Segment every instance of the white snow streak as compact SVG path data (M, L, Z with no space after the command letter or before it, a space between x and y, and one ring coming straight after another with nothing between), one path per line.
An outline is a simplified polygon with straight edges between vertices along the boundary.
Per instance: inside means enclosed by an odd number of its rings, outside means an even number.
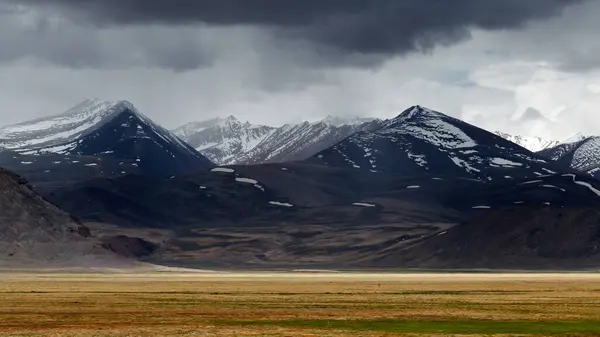
M287 207L292 207L295 205L288 203L281 202L275 201L269 201L270 204L278 206Z
M218 172L231 173L235 172L235 170L230 168L221 167L217 167L212 169L211 168L211 172Z
M375 205L373 204L358 202L354 202L356 203L351 204L355 206L368 207L375 207Z
M235 179L237 182L253 184L257 184L259 182L253 179L247 178L239 177Z

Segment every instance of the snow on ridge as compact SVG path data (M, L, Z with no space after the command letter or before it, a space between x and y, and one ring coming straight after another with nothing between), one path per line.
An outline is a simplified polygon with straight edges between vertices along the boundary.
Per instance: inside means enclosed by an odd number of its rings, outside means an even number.
M384 127L380 132L384 133L388 132L408 134L441 147L454 149L461 148L471 148L477 146L476 142L459 128L450 122L453 121L463 122L457 119L436 111L426 108L417 105L405 111L397 117L387 122Z
M21 123L0 128L0 137L6 140L2 143L3 147L11 149L28 148L32 148L38 146L53 146L62 145L61 142L68 142L81 135L95 125L119 112L119 102L89 100L81 103L62 114L37 119Z
M503 158L499 158L495 157L497 158L493 158L489 161L491 166L502 167L519 167L523 166L523 164L518 162L511 161L507 159Z
M571 167L584 170L589 167L597 164L598 162L597 155L600 151L600 137L590 137L583 141L579 147L574 151L572 160Z
M543 184L545 185L539 185L542 187L548 188L552 188L560 190L563 192L566 192L566 190L562 188L552 185L548 184Z
M275 201L269 201L269 204L278 206L287 207L293 207L294 205L290 203Z
M376 205L368 203L358 202L353 203L351 204L355 206L368 207L375 207Z
M154 122L137 110L131 102L123 100L119 101L102 101L97 100L87 100L58 115L54 115L0 128L0 139L3 139L0 146L20 152L29 153L70 153L77 145L75 141L90 134L126 111L130 111L144 125L143 129L137 122L136 137L141 138L150 138L149 131L166 142L184 149L197 158L200 154L169 131ZM136 126L129 122L125 122L122 127Z
M513 135L499 131L496 131L493 133L530 151L535 152L541 151L555 146L560 144L560 142L555 140L550 140L535 136L531 137L527 136Z
M588 188L591 191L597 195L600 196L600 190L599 190L595 188L589 183L581 181L578 181L574 180L574 183Z
M532 181L528 181L520 183L520 185L525 185L529 184L540 183L544 181L542 180L530 180Z
M211 172L216 172L231 173L235 172L235 170L230 168L222 167L216 167L212 169L211 168Z
M252 184L258 184L258 181L254 180L255 179L240 177L238 177L234 179L238 182Z
M450 156L449 158L454 162L454 164L464 169L468 172L470 173L477 172L481 172L480 170L472 166L466 161L454 156Z

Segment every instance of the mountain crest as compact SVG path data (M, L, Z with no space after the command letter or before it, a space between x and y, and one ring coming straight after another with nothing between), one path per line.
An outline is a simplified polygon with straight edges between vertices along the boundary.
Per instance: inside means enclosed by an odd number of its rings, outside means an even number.
M415 105L405 110L401 113L395 118L389 122L394 123L401 121L405 121L415 119L428 118L441 118L456 119L442 113L419 105Z
M193 148L169 131L154 122L142 113L130 101L103 101L92 99L81 102L62 114L38 119L11 126L0 128L0 147L23 154L55 154L75 156L109 156L121 166L123 161L133 161L135 167L139 167L142 173L161 175L168 175L210 168L214 165ZM117 168L111 168L112 171L122 172Z

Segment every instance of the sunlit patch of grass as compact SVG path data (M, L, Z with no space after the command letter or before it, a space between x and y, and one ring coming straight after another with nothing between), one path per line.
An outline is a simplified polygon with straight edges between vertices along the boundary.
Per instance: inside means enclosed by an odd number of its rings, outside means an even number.
M600 321L481 321L471 320L437 321L369 320L284 320L280 321L219 321L215 323L227 326L263 326L296 327L319 329L339 329L357 331L377 331L399 333L424 334L454 334L477 335L503 334L536 335L562 335L567 334L571 336L577 334L600 335Z

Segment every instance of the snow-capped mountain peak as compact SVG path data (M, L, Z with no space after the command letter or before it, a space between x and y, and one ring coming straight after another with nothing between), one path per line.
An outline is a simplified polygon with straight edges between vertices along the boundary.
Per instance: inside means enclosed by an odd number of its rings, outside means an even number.
M555 140L543 139L545 138L535 136L531 137L517 135L513 135L500 131L496 131L493 133L518 145L527 149L533 152L536 152L544 150L560 144L560 142Z
M381 132L386 133L408 134L419 139L433 144L439 147L452 149L459 148L468 148L476 146L476 142L459 127L465 123L457 119L436 111L416 105L407 109L398 116L384 124Z
M414 118L453 118L442 113L423 107L419 105L415 105L405 110L400 114L389 122L392 123L396 123L401 121L410 120Z
M594 137L591 135L585 134L581 132L577 132L577 133L570 137L558 143L565 144L570 143L574 143L582 141L589 138Z
M172 131L177 135L183 139L214 162L220 164L230 164L235 162L235 158L240 154L250 150L264 140L275 128L263 125L255 125L248 122L241 122L234 116L230 116L223 118L216 118L204 121L189 123L178 128Z
M40 147L50 147L58 143L67 142L80 136L90 128L132 106L131 103L124 101L102 101L95 99L88 99L61 114L48 117L40 118L25 122L0 128L0 139L2 139L2 146L8 149L30 149Z
M465 178L469 177L481 180L510 179L536 176L555 172L552 165L537 157L531 152L489 132L457 119L431 109L420 106L414 106L407 109L395 118L387 121L378 129L357 133L345 139L341 142L313 156L310 160L327 165L344 167L370 171L414 175L427 173Z
M313 122L306 121L296 124L288 124L278 127L252 124L248 122L242 122L231 116L226 118L219 118L187 124L174 130L176 134L213 161L221 165L228 164L255 164L260 163L299 160L307 158L315 153L333 145L337 142L358 131L370 128L374 125L379 125L381 121L368 118L353 117L349 118L329 116L324 119Z
M214 165L197 151L172 133L154 122L138 110L131 102L123 100L117 101L86 100L61 114L37 119L0 128L0 146L24 155L41 154L56 154L76 156L98 156L110 154L114 158L137 161L135 165L144 166L148 173L171 174L208 168ZM159 165L155 164L158 160L163 161Z

